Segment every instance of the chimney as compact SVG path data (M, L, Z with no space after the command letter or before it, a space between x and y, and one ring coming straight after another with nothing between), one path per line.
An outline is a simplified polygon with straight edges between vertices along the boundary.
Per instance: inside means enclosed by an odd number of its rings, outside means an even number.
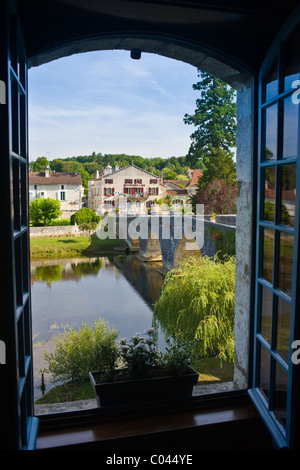
M45 177L47 177L47 179L50 175L50 166L48 165L45 170Z
M118 171L119 169L119 165L115 165L115 171Z
M95 178L98 179L99 177L99 172L97 169L95 173Z

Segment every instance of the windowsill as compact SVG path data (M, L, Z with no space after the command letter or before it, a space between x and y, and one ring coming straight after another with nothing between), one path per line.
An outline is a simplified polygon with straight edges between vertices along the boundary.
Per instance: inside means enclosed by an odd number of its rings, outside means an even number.
M157 411L153 414L145 413L123 416L120 412L110 419L109 415L89 421L88 419L81 424L73 415L72 420L64 419L57 427L54 420L48 429L44 427L42 418L36 446L37 450L81 449L114 450L125 449L148 450L150 443L156 450L158 446L166 451L170 445L173 450L205 450L207 447L217 449L219 445L222 449L228 440L228 446L251 448L271 448L270 438L256 410L248 398L244 397L226 404L226 399L218 406L211 403L209 407L202 406L178 407ZM244 442L237 442L245 429ZM255 432L251 435L247 435L254 425ZM207 442L212 432L214 437Z

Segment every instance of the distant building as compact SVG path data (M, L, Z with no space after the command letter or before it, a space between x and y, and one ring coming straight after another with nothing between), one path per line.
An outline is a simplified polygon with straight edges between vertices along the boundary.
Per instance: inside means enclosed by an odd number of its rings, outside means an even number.
M95 178L91 178L88 182L88 207L94 210L97 214L101 215L106 212L110 212L117 209L121 212L132 213L147 213L147 209L154 208L157 200L164 197L166 192L166 188L159 177L132 164L120 169L117 165L114 170L109 164L100 175L97 172Z
M200 169L197 169L193 170L189 170L190 180L188 184L186 185L186 189L188 193L189 196L191 196L196 193L198 184L198 179L202 177L203 175L202 170Z
M83 189L81 175L77 173L55 172L47 169L43 172L29 172L29 200L30 202L38 198L49 198L59 200L61 204L60 209L62 212L61 218L65 219L70 217L74 213L79 210L82 206Z

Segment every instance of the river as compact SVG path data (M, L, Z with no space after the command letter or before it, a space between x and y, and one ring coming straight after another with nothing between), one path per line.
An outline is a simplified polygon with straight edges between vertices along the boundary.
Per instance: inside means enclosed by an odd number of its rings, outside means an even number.
M44 351L54 351L53 336L64 333L65 329L73 328L78 329L82 323L92 324L96 320L102 318L119 332L119 338L125 337L129 338L138 332L142 333L152 326L153 314L153 304L160 294L165 275L159 270L163 266L158 262L144 263L135 255L120 255L111 257L80 258L31 261L32 328L33 345L34 395L35 399L41 396L41 372L47 365L43 358ZM45 373L45 379L46 391L53 386L50 375ZM163 335L159 331L159 340L158 344L163 350L164 344Z

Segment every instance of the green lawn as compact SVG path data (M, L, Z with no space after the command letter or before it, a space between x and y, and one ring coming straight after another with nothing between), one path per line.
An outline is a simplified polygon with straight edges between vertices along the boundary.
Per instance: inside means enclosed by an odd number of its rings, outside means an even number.
M117 247L121 248L127 246L123 240L115 240L109 239L101 240L96 236L92 236L91 239L87 236L83 236L81 237L66 237L32 238L30 241L30 250L31 258L42 258L49 257L54 258L80 256L90 256L103 255L115 252L114 248Z

